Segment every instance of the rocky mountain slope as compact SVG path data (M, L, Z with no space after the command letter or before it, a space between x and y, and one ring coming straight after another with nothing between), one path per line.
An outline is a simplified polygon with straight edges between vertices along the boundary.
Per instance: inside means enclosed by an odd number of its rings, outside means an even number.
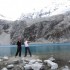
M68 11L67 13L53 16L49 18L45 18L45 20L38 22L37 22L29 27L25 29L24 33L24 37L26 37L33 41L39 41L40 42L41 41L42 43L43 38L46 42L48 40L50 42L69 42L70 40L70 14Z
M21 36L22 38L22 44L25 37L26 38L27 38L31 41L35 43L35 42L48 43L49 42L54 43L59 42L57 43L64 42L70 42L70 12L66 12L66 13L53 16L47 17L37 18L39 19L35 18L34 21L33 19L30 25L29 26L30 21L28 24L25 20L19 20L8 22L10 21L0 20L0 45L3 45L4 43L2 42L5 42L5 45L8 44L16 44L16 43L18 36ZM5 38L4 36L5 34Z
M4 20L1 19L0 22L0 45L10 45L10 27L11 27L9 23L11 23L11 22Z
M24 21L18 21L18 20L14 22L12 26L12 28L10 32L10 34L11 44L16 44L17 41L19 36L23 37L22 38L22 43L24 39L23 40L24 36L23 33L24 35L24 30L27 26L26 22Z

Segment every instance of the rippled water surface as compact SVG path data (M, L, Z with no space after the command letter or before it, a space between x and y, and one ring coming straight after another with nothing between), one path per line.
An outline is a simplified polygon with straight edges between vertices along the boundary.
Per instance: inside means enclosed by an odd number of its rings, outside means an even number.
M56 57L62 58L65 59L69 59L70 57L70 43L55 43L51 44L30 44L30 46L29 46L31 51L33 55L43 55L47 57L51 56L52 55ZM10 56L11 56L15 55L17 46L15 45L8 45L4 46L0 46L0 56L7 56L5 55ZM24 55L24 51L25 51L24 45L22 45L22 55Z

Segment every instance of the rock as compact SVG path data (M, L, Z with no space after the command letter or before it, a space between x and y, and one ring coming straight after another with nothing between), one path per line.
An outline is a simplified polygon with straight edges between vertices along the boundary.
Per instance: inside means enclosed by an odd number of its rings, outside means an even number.
M51 56L48 60L54 61L55 59L52 57Z
M51 67L51 69L57 69L58 68L58 64L53 62L50 60L44 60L44 62L48 64L49 67Z
M70 63L70 59L68 62Z
M9 70L5 67L2 69L0 70Z
M6 55L5 57L4 55L3 60L8 60L9 59Z
M16 65L18 66L13 66L15 67L11 70L23 70L25 69L21 67L23 66L20 67L20 65Z
M32 65L28 64L27 63L24 67L25 70L27 70L32 69Z
M20 56L19 59L19 63L24 63L24 61Z
M36 61L40 63L42 63L42 60L38 59Z
M19 60L14 60L13 63L15 64L19 64Z
M39 69L42 70L46 70L44 65Z
M4 60L2 59L0 59L0 62Z
M70 70L68 66L67 65L63 67L62 70Z
M32 69L36 70L40 70L40 68L44 65L41 63L35 62L37 63L32 64Z
M11 64L7 66L8 69L12 69L14 66L15 65Z
M37 61L33 59L29 61L29 64L33 64Z
M30 69L35 70L41 70L39 69L43 66L42 63L35 62L35 63L26 64L26 65L24 66L25 70L29 69L28 70Z

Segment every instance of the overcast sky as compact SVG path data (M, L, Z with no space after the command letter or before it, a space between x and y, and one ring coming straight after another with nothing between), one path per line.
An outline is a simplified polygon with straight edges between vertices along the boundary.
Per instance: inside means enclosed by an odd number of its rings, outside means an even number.
M64 4L70 4L69 2L66 1L68 0L0 0L0 14L4 16L8 19L16 20L16 19L20 17L22 13L26 14L24 13L29 13L34 11L38 11L43 8L46 7L52 7L52 1L55 5L55 1L57 5L57 3Z

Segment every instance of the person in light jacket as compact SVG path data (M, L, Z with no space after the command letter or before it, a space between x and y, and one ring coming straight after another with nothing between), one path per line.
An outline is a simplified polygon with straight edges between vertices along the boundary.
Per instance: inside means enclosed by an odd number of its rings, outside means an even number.
M27 55L27 50L29 53L31 58L31 55L32 57L31 52L29 47L29 43L28 39L24 39L24 43L25 49L25 56L24 57L28 56Z

